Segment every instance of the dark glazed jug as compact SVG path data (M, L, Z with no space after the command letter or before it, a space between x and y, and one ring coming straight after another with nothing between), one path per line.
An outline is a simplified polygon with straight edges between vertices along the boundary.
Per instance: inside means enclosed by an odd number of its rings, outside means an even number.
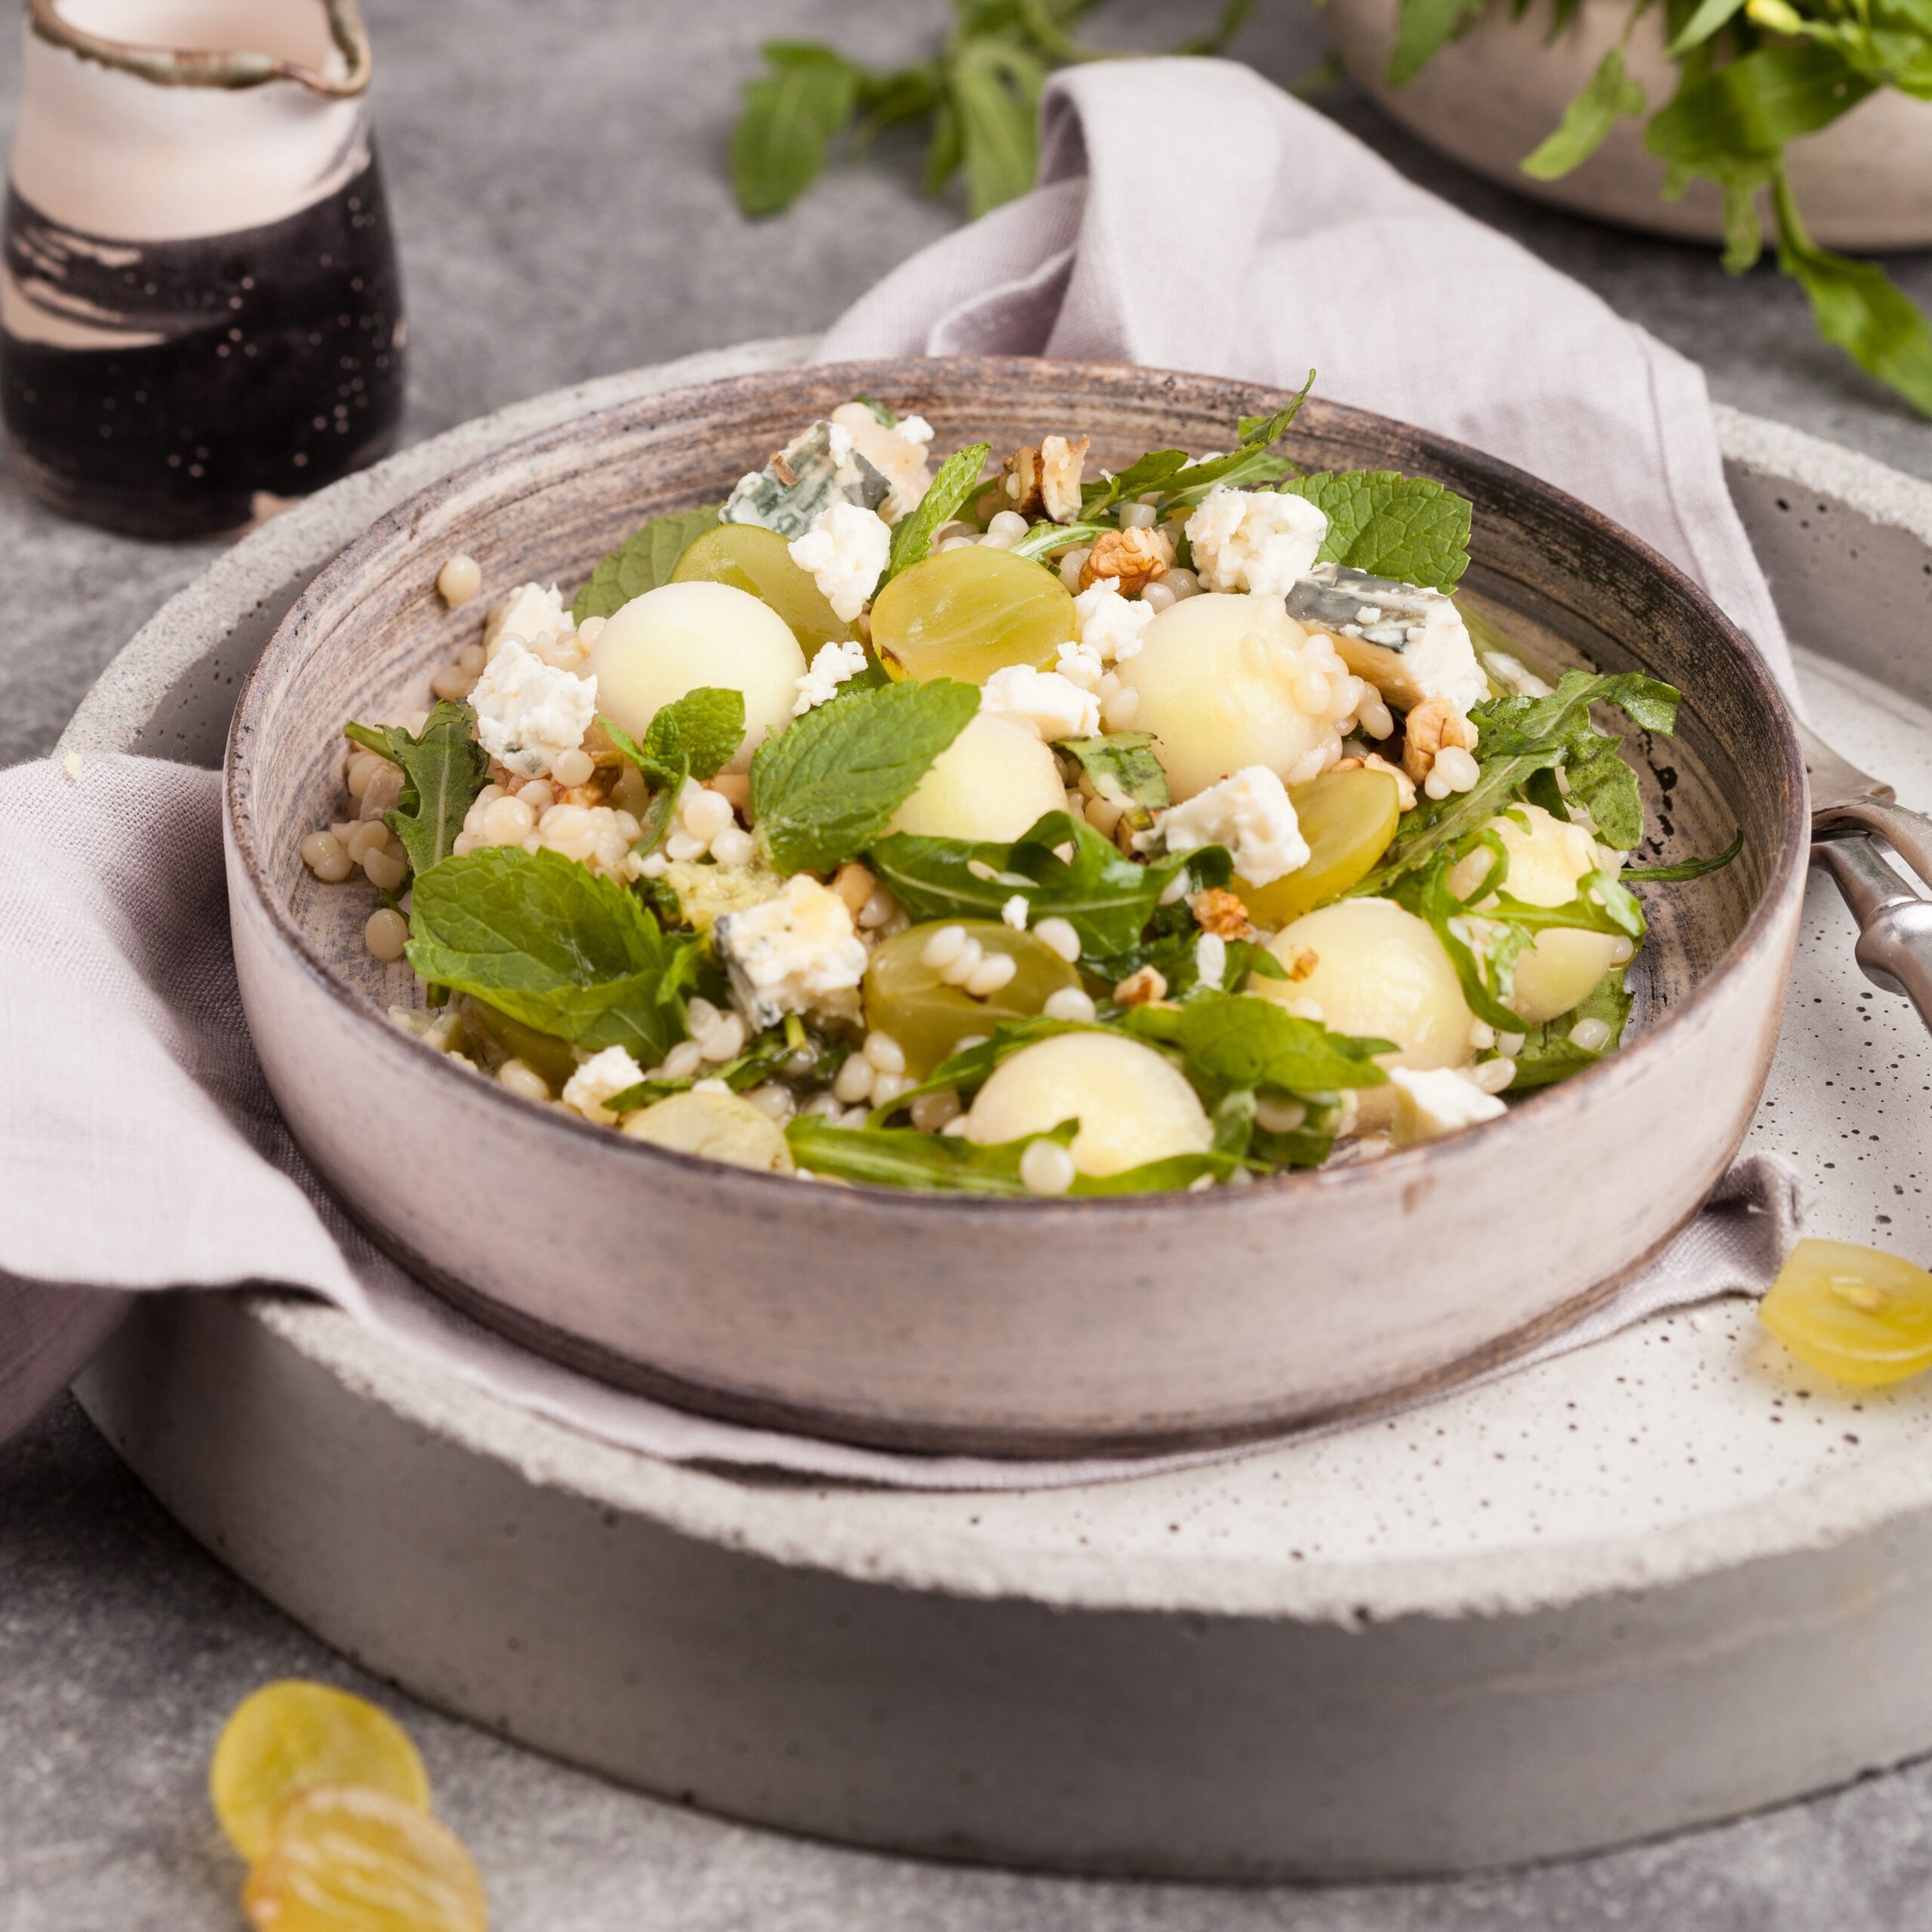
M16 463L29 487L60 512L132 534L177 538L231 531L378 457L393 444L402 410L405 330L394 247L368 122L370 51L354 0L29 0L24 84L10 177L0 306L0 392Z

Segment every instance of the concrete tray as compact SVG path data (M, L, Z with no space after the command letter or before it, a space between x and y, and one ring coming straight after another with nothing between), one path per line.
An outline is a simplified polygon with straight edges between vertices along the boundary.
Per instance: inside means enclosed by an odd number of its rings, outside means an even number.
M1091 1488L995 1496L815 1488L653 1463L509 1409L384 1354L341 1316L288 1300L183 1296L146 1305L82 1385L91 1414L160 1499L215 1553L325 1639L426 1698L519 1740L648 1789L758 1821L899 1850L1066 1869L1237 1877L1432 1872L1560 1854L1709 1820L1824 1786L1932 1746L1932 1684L1919 1667L1921 1605L1932 1576L1932 1390L1847 1395L1790 1368L1736 1303L1655 1321L1578 1354L1412 1413L1211 1468ZM1721 413L1734 489L1802 654L1813 721L1920 807L1932 804L1932 671L1919 645L1932 609L1932 489L1776 426ZM136 749L217 762L235 678L310 571L383 508L461 460L599 401L780 362L802 344L754 345L539 400L423 446L313 500L238 547L141 632L77 714L63 749ZM1752 1143L1792 1153L1813 1177L1813 1231L1932 1253L1924 1110L1932 1051L1909 1008L1866 987L1851 963L1850 920L1815 884L1783 1042Z

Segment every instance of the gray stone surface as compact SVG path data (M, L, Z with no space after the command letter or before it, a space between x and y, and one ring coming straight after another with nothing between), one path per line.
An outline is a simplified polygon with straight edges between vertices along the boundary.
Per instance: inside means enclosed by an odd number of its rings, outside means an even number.
M956 220L957 208L916 195L898 149L837 171L789 219L752 227L732 208L721 168L737 83L763 37L834 32L868 58L900 58L930 43L940 0L740 0L705 9L658 0L367 0L379 54L378 113L405 254L414 360L409 434L420 437L525 394L688 351L820 325L876 275ZM789 1841L623 1793L420 1710L404 1710L428 1755L445 1810L478 1851L506 1932L568 1928L980 1928L1422 1932L1491 1927L1752 1927L1752 1932L1890 1932L1932 1918L1932 1768L1922 1765L1767 1817L1574 1865L1430 1887L1246 1891L1087 1884L920 1866ZM238 1872L211 1826L203 1792L207 1751L226 1709L263 1679L289 1672L356 1677L187 1542L124 1472L69 1403L0 1457L0 1932L180 1932L232 1925ZM1321 103L1429 185L1515 235L1706 365L1719 398L1841 439L1908 470L1932 476L1932 431L1814 342L1801 299L1767 270L1731 283L1703 250L1632 237L1531 207L1430 158L1342 88ZM0 467L0 599L14 616L0 650L0 762L43 751L94 674L156 604L195 574L217 547L143 546L60 524L31 505ZM1277 79L1294 80L1319 59L1319 26L1300 0L1270 0L1238 49ZM1203 0L1124 0L1113 16L1140 36L1211 10ZM1895 265L1909 288L1932 301L1932 257ZM0 95L11 105L18 61L0 45ZM1185 165L1183 130L1163 146Z

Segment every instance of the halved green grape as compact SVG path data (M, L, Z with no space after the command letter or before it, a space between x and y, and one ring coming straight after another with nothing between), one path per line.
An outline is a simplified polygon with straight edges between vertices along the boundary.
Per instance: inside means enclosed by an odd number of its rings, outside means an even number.
M1054 572L998 549L978 545L937 554L904 571L880 592L870 614L872 645L891 676L924 681L942 677L982 684L998 669L1018 664L1047 669L1056 661L1059 646L1076 635L1073 598Z
M794 1166L784 1134L768 1115L737 1094L692 1090L676 1094L625 1117L621 1130L627 1137L675 1151L763 1171L789 1174Z
M1932 1367L1932 1274L1896 1255L1860 1244L1807 1238L1798 1244L1758 1308L1760 1319L1791 1352L1809 1366L1841 1381L1872 1387L1901 1380Z
M268 1684L246 1698L228 1719L216 1746L210 1770L210 1794L218 1820L235 1848L248 1860L258 1860L269 1847L278 1819L294 1798L315 1787L349 1785L374 1789L421 1812L429 1808L429 1786L420 1758L406 1734L385 1712L364 1699L325 1684L291 1679Z
M243 1912L256 1932L488 1932L488 1900L475 1866L460 1838L434 1818L378 1789L343 1786L318 1789L296 1800L280 1817L269 1843L248 1875L242 1894Z
M724 583L758 597L786 620L809 657L826 642L846 641L855 635L854 627L839 619L813 577L792 560L786 540L777 532L752 525L723 524L700 536L685 552L673 571L672 582L702 580Z
M555 1091L561 1091L577 1069L577 1058L568 1042L557 1036L543 1033L475 999L466 1002L465 1021L499 1051L503 1060L520 1059L536 1069Z
M1081 985L1077 970L1035 935L991 921L955 921L986 959L1008 957L1014 962L1014 975L1003 986L982 998L946 982L941 967L927 962L924 949L943 926L940 923L920 924L884 942L875 952L866 973L863 995L866 1026L891 1036L905 1054L907 1072L921 1080L970 1036L989 1035L1001 1022L1038 1014L1053 993Z
M1364 766L1328 772L1290 792L1303 836L1310 848L1310 860L1298 869L1257 888L1236 878L1233 888L1260 926L1278 930L1324 902L1348 891L1371 871L1394 838L1400 818L1399 788L1392 774Z

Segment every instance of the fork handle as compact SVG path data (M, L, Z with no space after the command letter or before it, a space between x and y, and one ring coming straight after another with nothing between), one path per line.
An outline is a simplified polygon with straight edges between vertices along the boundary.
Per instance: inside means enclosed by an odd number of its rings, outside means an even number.
M1895 804L1873 799L1849 801L1814 815L1814 827L1825 830L1855 829L1875 832L1892 845L1927 885L1932 886L1932 817Z
M1854 955L1866 978L1885 991L1909 998L1929 1029L1932 1027L1932 903L1910 891L1867 838L1821 841L1813 846L1813 859L1830 872L1861 928Z

